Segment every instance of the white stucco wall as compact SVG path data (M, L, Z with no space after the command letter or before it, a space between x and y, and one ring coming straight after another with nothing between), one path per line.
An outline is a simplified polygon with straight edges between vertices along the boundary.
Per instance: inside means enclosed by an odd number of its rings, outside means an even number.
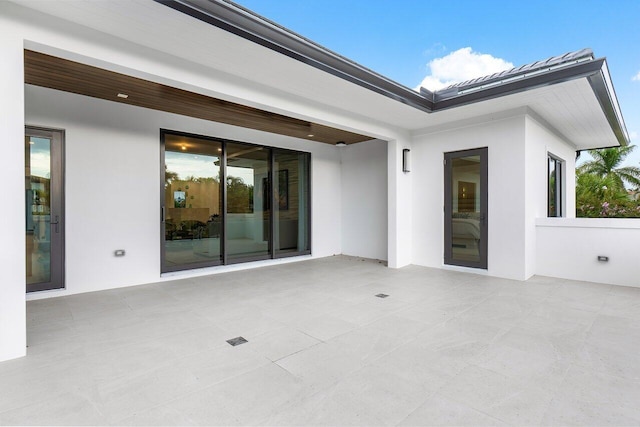
M443 200L444 173L443 156L445 152L487 147L488 155L488 275L524 280L536 273L536 219L547 216L547 153L551 153L565 161L563 170L564 176L563 212L566 217L575 217L575 148L556 133L529 108L520 109L478 118L447 129L438 129L415 136L412 149L414 168L413 215L414 219L413 260L415 264L437 267L443 266L444 236ZM483 270L470 270L481 273Z
M24 174L25 160L24 149L23 84L24 78L22 40L0 25L0 51L2 60L0 67L0 130L0 151L0 180L3 184L3 198L6 204L0 212L0 221L3 225L2 238L0 242L0 361L23 356L26 351L25 260L25 221L24 202L25 192Z
M491 116L480 118L473 123L466 123L448 130L440 130L415 136L412 144L413 206L413 264L439 268L443 266L444 238L443 212L444 198L444 169L443 160L445 152L488 147L488 266L487 273L494 276L523 280L525 275L524 261L525 251L524 237L525 231L524 193L525 173L523 166L525 159L525 116L520 111L500 116Z
M338 148L331 146L222 125L59 93L55 96L43 89L29 88L30 101L26 111L28 124L67 129L67 291L38 293L30 299L158 280L159 256L158 226L143 218L156 218L159 200L157 188L158 142L158 129L162 127L312 152L312 256L326 256L342 252L341 179ZM211 70L148 48L10 3L0 3L0 25L5 43L11 38L21 58L15 60L17 75L2 80L11 90L4 91L7 107L18 113L15 117L5 114L9 127L20 130L19 142L23 139L24 119L22 112L22 48L28 48L193 91L278 112L296 117L388 139L396 139L399 131L357 114L325 106L311 100L268 88L227 73ZM21 143L14 147L20 162L8 155L2 158L13 165L2 172L3 182L23 181L21 163L25 154ZM24 265L24 251L15 251L16 245L25 244L21 228L17 228L11 246L1 246L11 255L6 265ZM16 296L23 304L16 318L24 330L24 271L16 270L14 279L21 280L15 287ZM374 254L380 255L385 239L395 239L384 226ZM127 249L127 256L116 260L111 253L116 248ZM216 272L253 266L261 263L216 268ZM2 45L2 58L11 61L11 53ZM15 308L18 304L3 295L3 301ZM91 261L89 247L102 262ZM376 225L385 219L385 211L376 217ZM24 220L23 209L11 213ZM1 272L0 280L10 279L10 273ZM127 189L145 188L141 195ZM380 208L380 199L371 201ZM107 175L110 167L115 176ZM116 188L118 203L114 204ZM86 281L89 273L94 280ZM287 259L272 262L291 262Z
M393 268L400 268L413 263L413 256L412 245L414 233L413 222L413 191L414 175L410 172L402 172L402 161L403 149L412 149L412 138L408 135L401 135L396 139L390 140L387 144L388 213L388 267Z
M387 229L388 225L387 198L387 145L385 141L375 140L351 145L340 149L342 182L341 181L342 201L342 212L336 211L336 215L342 215L342 254L351 255L383 260L387 260Z
M537 220L536 232L537 236L537 275L556 277L568 279L628 286L640 287L640 277L638 263L638 243L640 239L640 219L586 218L542 218ZM598 261L597 256L609 256L609 262Z
M66 290L38 293L45 296L69 294L160 281L160 236L159 224L160 200L159 183L160 175L160 152L159 129L163 128L310 152L312 157L312 257L320 257L341 253L341 172L339 147L196 119L28 85L25 89L26 123L30 125L65 129L66 140ZM179 276L225 271L225 266L190 272L180 272ZM121 259L113 256L114 249L125 249L128 254Z
M536 243L537 235L535 224L536 218L547 218L547 185L548 181L547 172L547 161L549 153L564 161L562 173L563 180L562 197L562 216L569 218L575 217L575 147L555 133L533 111L528 111L525 120L525 172L526 178L525 192L526 196L525 203L525 279L537 273Z

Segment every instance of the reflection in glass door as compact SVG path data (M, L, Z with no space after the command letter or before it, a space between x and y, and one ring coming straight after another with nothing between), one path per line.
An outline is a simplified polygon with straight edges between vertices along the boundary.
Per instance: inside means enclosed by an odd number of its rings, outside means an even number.
M270 149L260 146L255 146L236 143L226 143L226 215L225 219L226 229L226 250L227 262L232 263L235 259L244 261L264 259L269 258L271 253L270 242L271 219L270 198Z
M309 203L309 186L308 182L310 158L309 153L303 153L279 149L273 149L274 165L274 206L273 210L274 220L274 248L277 256L284 256L291 253L310 253L309 233L307 229L309 225L310 208Z
M164 134L164 170L162 194L163 200L163 220L162 225L164 238L162 250L163 271L172 271L184 269L185 267L194 268L220 264L222 260L222 203L220 179L221 173L222 145L219 141L175 134Z
M161 130L161 260L162 273L167 272L302 255L311 253L310 218L311 209L310 170L311 155L307 153L166 130Z
M25 200L26 228L26 283L28 292L64 288L64 242L63 187L63 132L26 127L25 132Z
M487 268L487 174L488 170L487 161L487 148L445 153L445 248L444 259L446 264L482 268Z

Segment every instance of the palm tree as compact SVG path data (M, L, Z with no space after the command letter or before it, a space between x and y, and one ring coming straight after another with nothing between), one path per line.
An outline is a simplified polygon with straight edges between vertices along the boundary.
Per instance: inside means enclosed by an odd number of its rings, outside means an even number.
M628 145L619 147L593 150L589 150L589 154L593 157L594 160L586 162L578 168L578 173L595 175L602 178L606 178L609 183L615 186L618 190L626 192L625 183L629 184L636 187L640 187L640 168L633 166L618 167L624 160L636 147L635 145Z
M618 182L612 175L600 176L594 174L584 173L576 175L576 204L595 203L599 205L604 201L611 202L619 202L628 199L626 191L621 191L617 188Z

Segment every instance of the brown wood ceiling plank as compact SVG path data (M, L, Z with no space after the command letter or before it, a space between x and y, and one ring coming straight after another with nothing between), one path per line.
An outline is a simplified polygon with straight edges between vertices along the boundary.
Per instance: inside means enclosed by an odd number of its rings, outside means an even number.
M366 136L282 115L184 90L48 55L25 49L25 82L34 85L151 109L284 135L331 144L341 141L349 144L373 139ZM117 97L118 92L130 95L127 99Z

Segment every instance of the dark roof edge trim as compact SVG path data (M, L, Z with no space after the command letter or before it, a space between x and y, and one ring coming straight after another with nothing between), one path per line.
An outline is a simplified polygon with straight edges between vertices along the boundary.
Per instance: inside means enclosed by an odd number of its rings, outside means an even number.
M413 90L389 79L317 44L266 19L231 2L216 0L154 0L154 1L253 42L328 73L417 109L428 112L433 112L433 102Z
M617 139L621 146L627 146L630 141L628 133L618 102L613 85L608 83L611 81L606 64L606 60L602 58L603 66L599 72L588 77L589 82L612 129Z

